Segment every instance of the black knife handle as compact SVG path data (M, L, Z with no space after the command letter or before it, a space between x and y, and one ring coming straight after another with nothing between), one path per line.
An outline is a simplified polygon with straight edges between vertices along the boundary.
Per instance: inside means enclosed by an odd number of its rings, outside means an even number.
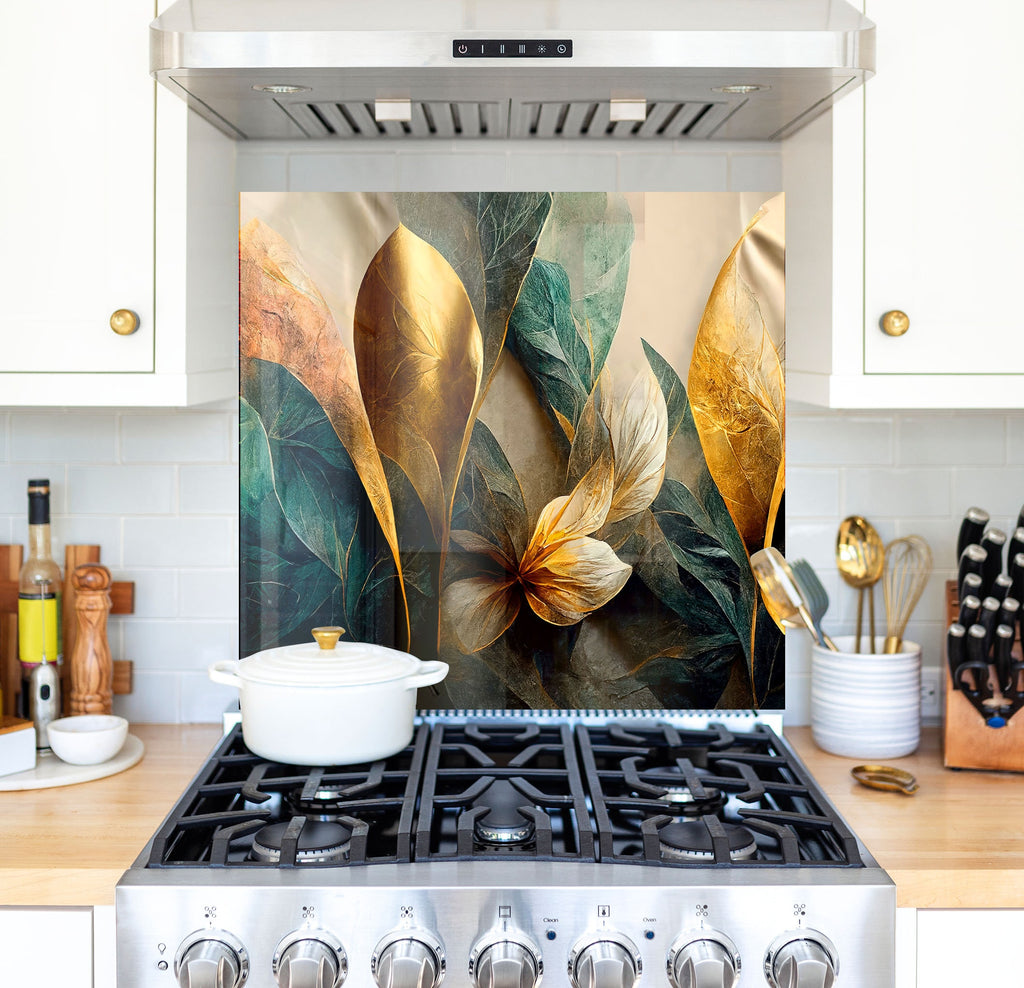
M966 648L965 644L966 628L962 623L954 623L948 628L946 640L947 660L952 680L952 686L955 690L960 688L956 678L957 669L966 661Z
M982 589L984 589L983 571L988 555L987 551L977 544L969 544L962 552L959 559L957 583L958 587L958 598L962 599L964 595L964 581L966 576L971 573L978 575L982 580Z
M981 599L973 594L967 594L962 598L958 616L957 623L964 626L965 629L978 621L981 607Z
M989 528L983 535L980 545L988 554L983 566L982 575L985 588L991 588L995 579L1003 570L1003 551L1007 541L1007 536L1004 531L994 528Z
M976 625L982 626L985 631L985 654L989 654L993 642L995 630L999 622L999 618L1002 602L993 597L989 596L982 601L981 610Z
M988 679L988 633L981 623L970 626L967 635L967 662L958 667L957 674L957 682L962 683L961 674L965 668L970 668L975 677L975 685L973 691L968 690L965 686L960 687L966 692L972 692L984 698L991 695Z
M1018 553L1009 563L1009 574L1012 580L1011 595L1019 600L1024 600L1024 553Z
M1024 507L1023 505L1018 514L1016 528L1024 527Z
M1012 579L1004 573L997 574L989 588L989 595L1001 601L1008 596L1012 586Z
M1016 625L1020 610L1020 604L1019 600L1013 597L1008 596L1002 601L1002 605L1000 610L998 624L1004 625L1008 625L1013 629Z
M984 595L982 592L982 579L980 575L976 573L967 573L964 577L962 584L959 588L960 592L958 598L962 600L967 596L972 595L978 598L979 602Z
M1014 531L1008 544L1006 558L1008 571L1013 558L1019 553L1024 553L1024 527L1018 526Z
M1011 650L1014 643L1015 633L1013 626L1001 624L996 627L995 639L994 662L997 682L1000 690L1005 695L1009 693L1010 688Z
M990 519L989 513L981 508L972 506L965 512L958 535L956 551L958 561L967 545L979 542L983 532ZM1024 507L1021 514L1024 515ZM1024 526L1024 520L1020 523Z

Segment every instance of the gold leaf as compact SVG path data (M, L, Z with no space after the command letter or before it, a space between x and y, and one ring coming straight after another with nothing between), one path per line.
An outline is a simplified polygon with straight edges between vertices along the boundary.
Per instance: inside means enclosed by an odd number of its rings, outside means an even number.
M472 305L455 271L435 248L400 225L370 262L358 293L355 311L355 349L359 380L377 449L400 465L417 492L442 550L446 547L453 497L471 433L472 414L481 379L482 342Z
M589 537L577 536L563 539L553 546L544 546L531 562L529 569L523 568L521 576L527 601L536 614L549 623L562 626L576 623L611 600L624 586L631 572L631 566L620 561L607 543Z
M557 625L572 625L606 603L619 592L631 573L631 567L621 562L606 543L586 537L604 524L611 503L613 470L610 456L605 451L569 495L553 499L543 509L519 567L519 578L530 606L544 620Z
M718 275L702 317L690 367L687 388L694 419L709 470L749 551L770 539L784 481L785 384L781 360L762 317L758 301L738 273L738 257L745 240L764 214L759 211L742 235Z
M610 386L601 386L602 414L609 428L614 456L614 489L607 522L612 523L630 517L647 508L658 494L665 474L667 443L667 407L659 382L651 369L647 367L637 374L622 402L614 401Z
M465 655L477 652L491 644L503 634L517 617L521 604L514 576L497 579L487 576L477 576L453 582L445 589L442 596L443 608L451 617L461 649Z
M398 574L408 630L408 615L393 507L385 475L359 390L355 361L343 344L325 300L300 265L286 240L256 218L240 230L239 244L240 315L240 353L243 358L255 358L278 363L296 377L316 398L353 462L393 556Z

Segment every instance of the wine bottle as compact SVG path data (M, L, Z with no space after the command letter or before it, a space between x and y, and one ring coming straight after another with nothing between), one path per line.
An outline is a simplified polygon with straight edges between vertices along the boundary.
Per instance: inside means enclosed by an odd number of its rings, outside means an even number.
M33 669L42 664L59 665L62 660L61 611L61 571L52 556L50 524L50 488L48 478L28 481L29 526L29 552L19 574L18 624L19 634L19 656L23 678L21 703L23 716L33 719L35 700L31 691ZM46 683L46 707L59 709L59 698L53 696L54 688L50 681L57 677L41 677Z

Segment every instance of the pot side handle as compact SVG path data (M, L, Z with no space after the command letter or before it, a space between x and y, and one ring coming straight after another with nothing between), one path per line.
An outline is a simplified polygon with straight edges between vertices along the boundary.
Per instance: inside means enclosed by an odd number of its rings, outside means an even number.
M449 671L449 665L441 661L423 661L419 672L408 677L405 682L406 688L411 689L417 689L423 686L433 685L443 680Z
M208 675L211 680L218 683L239 688L242 682L235 672L238 664L236 660L224 660L211 664L208 668Z

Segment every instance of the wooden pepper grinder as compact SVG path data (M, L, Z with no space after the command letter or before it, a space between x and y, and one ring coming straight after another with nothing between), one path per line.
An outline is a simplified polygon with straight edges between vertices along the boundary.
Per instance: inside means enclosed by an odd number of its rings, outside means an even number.
M107 616L111 607L111 574L105 566L93 563L76 566L71 581L75 594L74 604L77 624L77 631L70 660L70 715L91 714L110 714L112 710L112 688L113 668L107 635Z

